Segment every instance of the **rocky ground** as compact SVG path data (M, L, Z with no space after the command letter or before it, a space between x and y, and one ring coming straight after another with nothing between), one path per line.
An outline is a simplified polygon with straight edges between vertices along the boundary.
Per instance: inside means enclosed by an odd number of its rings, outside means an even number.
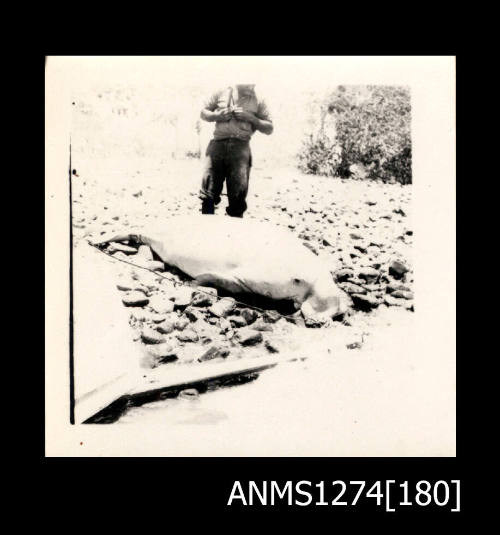
M411 186L306 176L293 169L270 169L257 167L253 169L246 216L288 227L313 253L320 255L329 266L333 278L352 298L354 307L351 316L333 325L336 340L348 349L361 350L366 339L387 316L387 309L397 309L401 318L414 312L413 294L411 202ZM218 295L215 289L194 286L186 277L165 265L152 255L148 247L114 243L103 251L121 261L117 283L124 305L130 309L130 324L137 340L143 343L151 367L237 358L285 351L308 330L299 312L292 318L282 318L270 304L266 311L259 311L226 295ZM143 160L127 161L127 166L117 161L80 161L74 157L73 188L73 228L75 241L91 239L108 232L132 226L138 228L172 215L199 211L198 191L201 167L200 160L174 160L152 164ZM226 201L224 196L219 210L224 210Z

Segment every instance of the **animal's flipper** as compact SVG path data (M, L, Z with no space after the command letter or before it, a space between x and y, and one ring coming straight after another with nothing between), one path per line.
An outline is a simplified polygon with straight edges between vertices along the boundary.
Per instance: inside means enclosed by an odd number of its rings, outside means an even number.
M205 286L212 286L224 289L232 293L241 293L243 289L236 279L232 277L227 277L219 274L209 273L205 273L199 275L195 277L195 281L200 285Z
M96 240L92 241L92 245L103 245L111 242L132 241L135 243L142 244L142 237L137 234L132 234L128 233L118 234L109 233L101 236Z

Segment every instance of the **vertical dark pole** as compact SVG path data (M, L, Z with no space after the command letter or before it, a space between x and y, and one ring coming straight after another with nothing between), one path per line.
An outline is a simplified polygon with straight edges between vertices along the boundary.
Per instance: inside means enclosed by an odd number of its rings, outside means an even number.
M71 149L71 139L70 137L69 154L69 190L70 208L69 212L70 216L69 220L70 230L70 267L70 294L69 327L69 338L70 360L69 364L70 370L70 423L75 424L74 409L75 404L74 391L74 335L73 312L73 246L72 223L72 172Z

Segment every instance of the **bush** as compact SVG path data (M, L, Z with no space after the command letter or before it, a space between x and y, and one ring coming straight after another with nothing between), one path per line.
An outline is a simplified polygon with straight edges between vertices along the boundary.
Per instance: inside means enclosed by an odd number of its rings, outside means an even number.
M324 133L320 133L315 139L313 135L308 136L303 145L303 149L299 155L299 168L304 172L309 174L333 176L335 175L341 161L338 146L333 143Z
M394 179L403 184L408 184L412 182L411 165L411 107L409 90L403 87L385 86L339 86L327 99L322 108L319 131L314 135L307 136L299 156L299 168L307 173L346 177L353 176L353 169L363 165L366 178L388 180ZM334 133L326 133L325 124L327 120L334 121Z

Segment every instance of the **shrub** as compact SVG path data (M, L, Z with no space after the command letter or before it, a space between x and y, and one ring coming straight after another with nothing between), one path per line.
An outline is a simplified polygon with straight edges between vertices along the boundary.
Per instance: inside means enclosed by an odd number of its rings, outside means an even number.
M329 95L322 108L319 132L306 137L299 155L299 168L308 173L347 177L352 175L353 166L364 166L367 178L387 180L394 179L403 184L411 183L411 106L409 90L403 87L385 86L340 86ZM334 121L334 135L326 135L324 126L327 118Z
M336 173L341 160L338 145L335 145L325 134L321 133L315 138L313 135L309 135L303 143L303 147L299 155L299 169L308 174L334 176Z

